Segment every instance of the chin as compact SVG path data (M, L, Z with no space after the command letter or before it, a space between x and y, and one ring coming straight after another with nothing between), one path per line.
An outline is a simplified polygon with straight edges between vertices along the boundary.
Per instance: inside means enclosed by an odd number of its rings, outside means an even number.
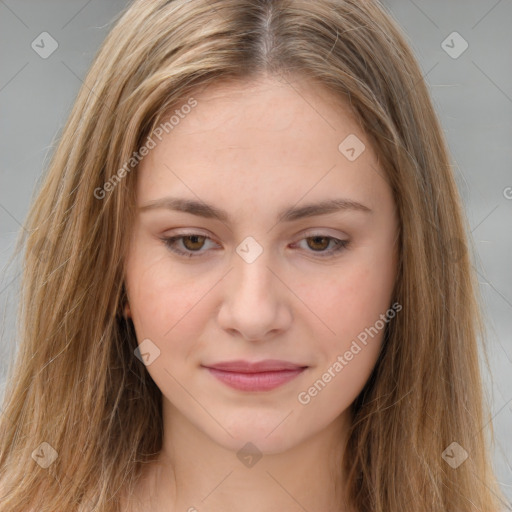
M237 453L245 447L247 443L251 443L257 448L259 452L266 454L275 454L284 452L292 448L300 441L298 433L297 435L285 426L286 421L283 422L283 416L281 415L278 421L262 421L261 417L243 422L238 418L230 425L225 428L231 435L226 432L217 430L213 437L216 442L228 449ZM300 431L300 437L304 437L305 431ZM247 449L251 449L250 445Z

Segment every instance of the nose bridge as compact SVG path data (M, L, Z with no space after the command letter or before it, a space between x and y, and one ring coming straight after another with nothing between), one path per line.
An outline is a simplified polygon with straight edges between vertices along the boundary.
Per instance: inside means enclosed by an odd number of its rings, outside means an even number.
M236 254L233 263L235 267L233 277L234 281L233 290L235 295L243 294L239 298L245 301L254 302L259 302L270 297L273 275L269 268L271 266L270 255L270 251L266 249L252 237L247 237L236 249Z
M220 325L225 329L238 331L242 336L248 339L263 339L268 332L284 327L279 322L287 317L282 311L280 283L271 270L272 266L271 252L266 250L253 239L242 243L236 249L237 254L233 255L233 267L223 298L223 303L219 316Z

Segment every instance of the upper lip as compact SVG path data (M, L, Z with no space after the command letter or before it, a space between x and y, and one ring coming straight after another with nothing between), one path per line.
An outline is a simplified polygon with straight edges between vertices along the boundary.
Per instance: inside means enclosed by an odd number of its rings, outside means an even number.
M236 360L230 361L221 362L209 365L205 365L206 367L221 370L243 373L252 373L287 370L295 370L305 368L306 366L285 361L277 360L265 360L253 362L242 360Z

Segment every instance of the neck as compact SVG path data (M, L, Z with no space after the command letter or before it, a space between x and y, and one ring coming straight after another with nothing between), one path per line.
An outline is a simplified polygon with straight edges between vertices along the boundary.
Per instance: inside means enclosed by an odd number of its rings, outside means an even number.
M234 450L218 444L188 421L164 398L164 433L163 446L157 460L147 465L142 473L139 485L131 499L136 503L133 512L149 510L156 512L164 511L209 512L259 512L263 510L289 512L350 512L344 502L342 462L348 422L350 418L348 410L332 422L323 430L285 451L275 450L271 453L250 453L249 449Z

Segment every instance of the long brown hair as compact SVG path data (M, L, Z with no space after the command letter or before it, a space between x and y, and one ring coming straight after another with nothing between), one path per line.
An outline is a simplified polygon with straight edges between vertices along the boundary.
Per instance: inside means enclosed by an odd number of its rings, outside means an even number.
M125 298L123 279L128 236L134 217L136 165L128 164L168 112L190 100L196 91L221 80L249 80L266 73L286 82L294 75L310 78L350 105L375 148L393 191L400 220L400 261L394 296L403 309L387 327L383 350L367 384L352 406L354 416L344 460L348 496L357 512L463 511L496 512L503 497L492 471L487 433L492 434L480 376L479 341L485 338L475 277L472 271L469 231L453 176L447 146L420 69L399 27L376 0L136 0L126 9L102 45L80 91L38 193L32 203L17 250L25 248L19 316L18 354L10 370L0 425L0 500L2 512L44 511L119 511L121 491L133 485L143 465L162 449L161 393L134 352L137 346L133 325L120 314ZM469 456L456 468L449 461Z

